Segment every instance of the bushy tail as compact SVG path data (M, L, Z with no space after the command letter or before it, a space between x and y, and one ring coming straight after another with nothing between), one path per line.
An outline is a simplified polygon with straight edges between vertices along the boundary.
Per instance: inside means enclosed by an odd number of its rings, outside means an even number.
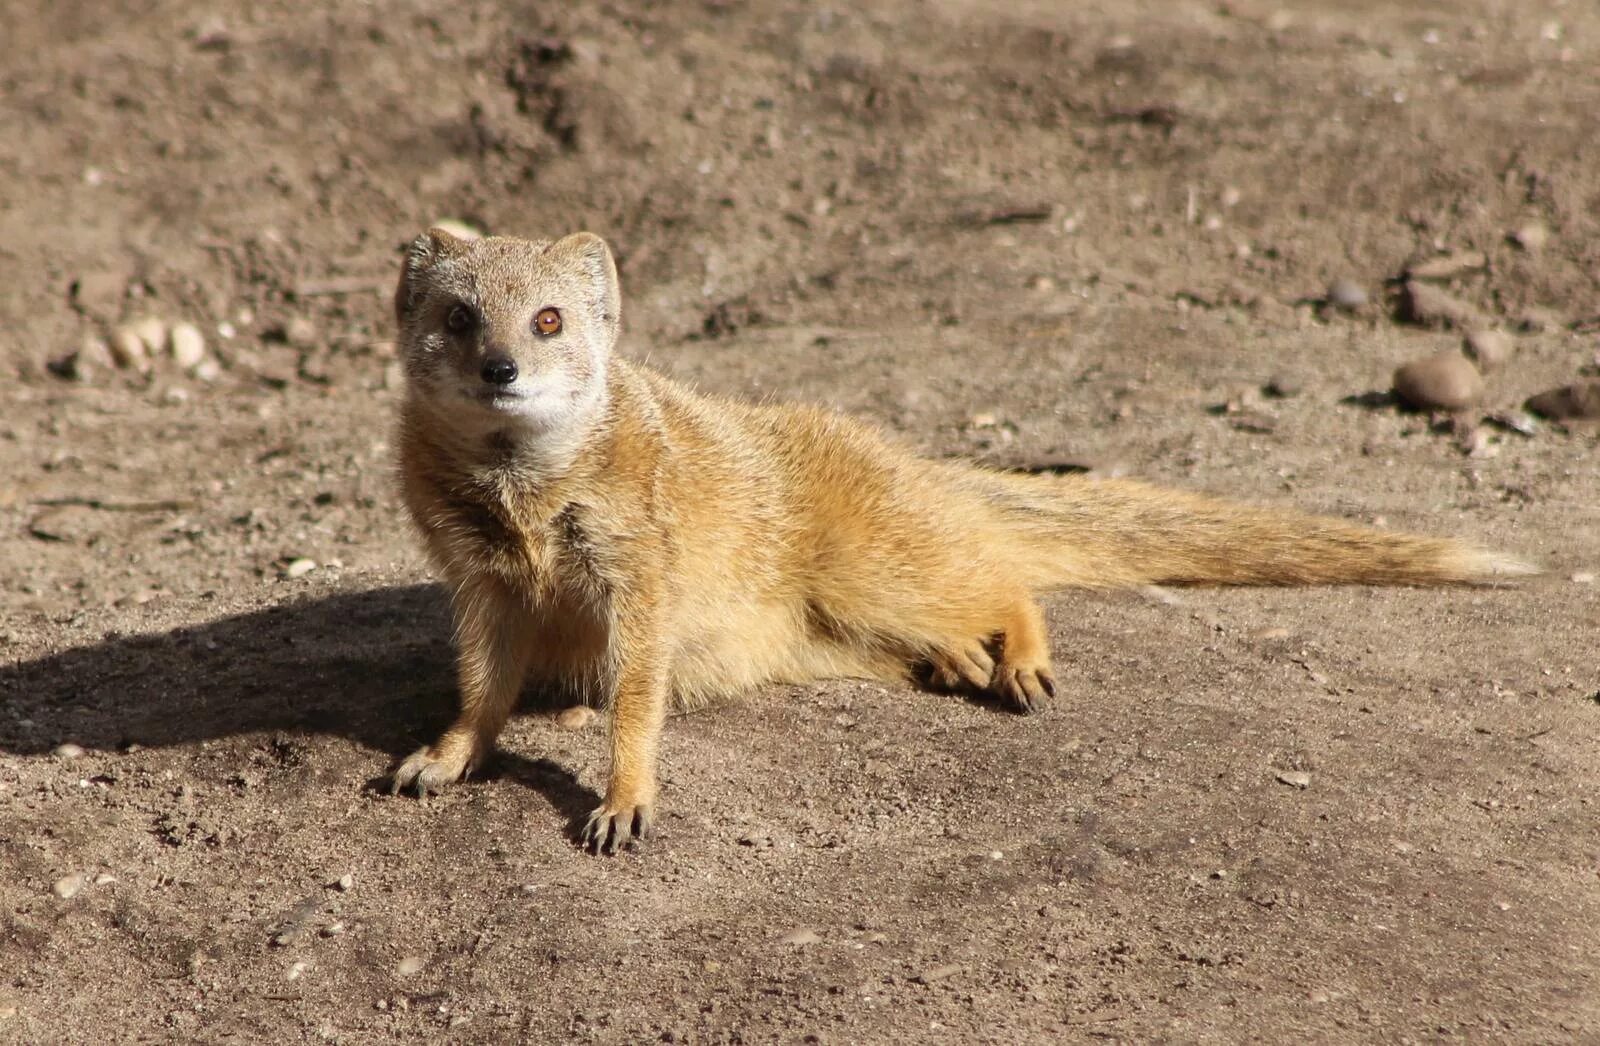
M1539 568L1519 559L1462 542L1398 533L1290 511L1251 507L1131 481L1072 476L1036 476L982 472L976 478L991 506L999 510L1009 540L1020 543L1018 561L1035 588L1082 587L1105 588L1149 584L1293 585L1326 584L1428 585L1485 583L1537 573Z

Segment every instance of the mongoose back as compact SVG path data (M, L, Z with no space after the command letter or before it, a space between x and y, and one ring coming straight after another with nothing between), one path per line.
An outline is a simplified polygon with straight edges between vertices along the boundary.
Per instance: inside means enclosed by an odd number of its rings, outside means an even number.
M1057 690L1037 593L1065 587L1102 588L1148 584L1468 584L1532 571L1516 559L1456 541L1390 533L1331 519L1239 505L1123 480L1007 474L966 464L919 459L855 420L806 406L751 405L701 395L615 355L621 291L611 253L599 236L581 232L553 242L495 237L467 240L434 229L410 244L395 300L407 383L399 440L404 500L452 596L458 650L459 716L440 738L403 761L393 776L394 789L438 790L470 772L489 754L528 678L609 708L611 766L605 797L578 834L583 846L608 853L650 834L656 800L657 749L666 712L765 684L842 676L927 680L943 688L985 692L1017 711L1035 711Z

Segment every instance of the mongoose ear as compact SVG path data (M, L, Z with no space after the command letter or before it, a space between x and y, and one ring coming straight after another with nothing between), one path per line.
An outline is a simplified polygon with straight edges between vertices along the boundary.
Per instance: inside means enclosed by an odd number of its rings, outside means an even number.
M567 236L553 244L546 254L554 256L559 263L576 271L584 278L592 318L596 319L609 337L616 338L620 324L620 287L615 264L611 251L602 238L590 232L579 232Z
M465 246L465 241L442 229L433 228L412 241L406 250L395 298L396 316L402 323L420 301L423 277L441 257L455 253Z

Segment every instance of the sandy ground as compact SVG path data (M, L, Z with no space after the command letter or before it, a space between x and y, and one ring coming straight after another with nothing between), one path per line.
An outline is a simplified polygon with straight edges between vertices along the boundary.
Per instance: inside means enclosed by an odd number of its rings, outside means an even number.
M1600 199L1592 148L1600 127L1600 10L1559 0L1179 2L873 3L360 4L77 2L13 4L0 86L0 1041L877 1042L1600 1041L1599 440L1592 425L1522 425L1520 402L1600 368ZM580 854L567 835L604 778L603 731L563 729L534 693L489 774L424 803L383 794L383 775L452 712L448 613L407 529L392 484L391 424L400 391L387 300L402 243L441 216L508 233L602 232L622 257L627 353L719 393L823 402L875 421L912 447L1027 466L1068 463L1393 526L1463 535L1541 560L1549 574L1520 588L1065 594L1049 603L1063 697L1032 719L932 693L854 682L771 690L668 726L661 840L615 860ZM1482 407L1455 419L1399 411L1383 394L1398 363L1460 346L1464 325L1507 331L1514 357L1490 375ZM143 317L196 324L207 344L197 374L162 356L148 375L104 363L92 341ZM1407 323L1398 277L1441 257L1458 319ZM1347 312L1323 303L1333 280L1352 280L1367 302Z

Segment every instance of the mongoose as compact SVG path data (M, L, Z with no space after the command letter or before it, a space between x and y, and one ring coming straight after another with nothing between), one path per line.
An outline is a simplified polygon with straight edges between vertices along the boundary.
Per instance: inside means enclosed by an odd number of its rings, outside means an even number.
M609 708L611 765L605 797L578 834L581 845L609 853L648 836L655 814L657 748L669 705L693 706L762 684L845 676L928 681L945 688L985 692L1016 711L1034 711L1057 691L1037 592L1150 584L1471 583L1533 571L1519 560L1456 541L1390 533L1331 519L1238 505L1125 480L1005 473L962 463L920 459L850 418L807 406L751 405L699 394L612 352L619 333L620 289L611 251L599 236L580 232L552 242L497 237L462 239L435 228L410 244L394 303L407 381L399 442L404 501L454 599L460 714L439 740L405 759L393 775L393 789L439 790L470 772L490 753L527 677Z

